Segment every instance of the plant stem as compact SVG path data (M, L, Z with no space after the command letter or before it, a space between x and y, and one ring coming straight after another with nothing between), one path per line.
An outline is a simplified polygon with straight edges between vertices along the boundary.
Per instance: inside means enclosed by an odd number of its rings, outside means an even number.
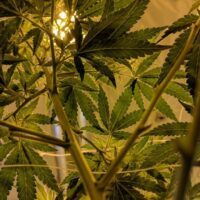
M70 144L65 142L61 140L57 140L57 137L56 139L54 138L50 139L49 137L49 139L45 138L45 139L40 137L30 136L26 134L17 132L11 132L11 134L10 132L11 136L16 137L18 137L31 140L35 140L35 141L47 143L53 145L59 146L65 148L69 147Z
M75 136L75 134L71 128L68 118L62 106L58 93L52 92L51 87L52 89L52 81L51 76L48 71L44 66L43 68L46 76L47 86L51 95L51 98L60 124L62 128L70 142L70 147L68 148L74 160L79 171L81 177L83 181L85 187L91 199L92 200L103 200L103 191L97 189L96 184L96 180L87 162L82 153L79 145Z
M179 140L178 146L182 155L183 161L183 165L180 178L176 196L175 199L176 200L184 200L185 198L185 193L188 185L188 181L190 177L190 174L194 159L195 153L196 147L197 149L197 144L199 140L200 136L200 125L199 121L200 117L200 73L198 73L197 80L196 97L194 113L192 126L189 132L184 141Z
M160 97L165 89L168 85L175 74L180 67L180 66L183 62L184 61L187 54L191 48L194 41L199 31L200 25L200 19L198 19L198 21L192 27L192 29L188 38L186 42L185 46L183 50L172 67L170 71L167 75L163 81L156 89L153 97L148 107L144 113L143 116L130 137L127 141L125 145L119 153L118 156L113 162L108 170L108 171L99 182L97 186L101 189L104 189L110 182L113 178L118 170L121 162L125 156L132 146L133 142L137 139L145 125L145 124L154 108Z
M65 131L70 142L70 146L69 149L74 159L78 169L81 177L85 185L86 189L92 200L101 200L103 199L99 197L102 196L101 192L98 190L97 189L95 184L96 182L96 180L90 168L81 151L81 150L74 133L73 132L71 128L67 117L64 111L58 95L58 94L53 93L51 97L54 105L55 111L56 109L57 116L61 125L63 130Z
M9 118L13 115L14 116L25 106L32 100L36 98L48 90L45 88L43 88L43 89L39 91L27 98L25 100L22 104L18 107L17 108L14 112L5 117L4 120L10 119Z
M40 137L41 139L41 140L45 141L46 139L47 143L49 141L55 141L60 144L66 146L66 143L67 145L68 146L70 145L57 138L50 136L44 133L42 133L29 129L17 126L18 125L14 125L7 122L3 121L0 120L0 125L7 127L8 127L10 131L15 131L25 133L29 135L35 136L36 137Z
M51 52L52 60L53 74L52 72L53 77L52 80L53 82L52 87L52 91L56 93L57 93L57 85L56 74L57 64L56 59L54 46L53 37L52 35L49 35L50 43ZM51 7L51 27L53 27L54 20L54 16L55 4L54 0L52 0Z

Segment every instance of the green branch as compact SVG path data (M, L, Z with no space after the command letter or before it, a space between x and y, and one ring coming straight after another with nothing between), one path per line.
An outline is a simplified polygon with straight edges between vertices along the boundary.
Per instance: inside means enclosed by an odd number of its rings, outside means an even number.
M19 137L24 139L33 140L40 142L47 143L47 144L59 146L64 148L68 148L70 144L61 140L56 140L58 139L53 137L50 139L51 138L46 139L48 138L37 137L25 134L21 132L16 132L12 131L10 134L10 136L15 137Z
M81 151L80 147L76 138L75 134L71 128L68 118L64 110L59 97L58 93L53 92L52 89L52 78L47 68L43 67L43 70L46 76L47 87L48 87L51 97L58 119L63 131L66 133L66 137L70 140L70 145L69 150L72 156L75 161L77 167L84 184L85 187L91 199L99 200L103 200L103 191L98 190L96 186L96 180L88 164Z
M39 91L27 98L25 100L22 104L18 107L17 108L14 112L5 117L4 120L6 120L10 118L12 116L16 116L17 113L25 106L32 100L36 98L48 90L45 88L43 88L43 89Z
M155 92L150 104L146 110L143 116L130 137L127 141L124 147L119 153L118 156L113 162L108 170L108 171L99 182L97 186L101 189L104 189L110 182L116 174L116 173L119 169L120 164L123 159L132 146L134 141L137 139L145 125L150 115L163 92L170 82L178 70L185 59L187 54L190 50L192 46L197 34L198 34L200 26L200 18L193 26L184 48L183 50L172 67L170 71L163 81L155 90Z
M190 177L190 174L194 159L195 153L200 136L200 125L199 121L200 117L200 73L198 73L197 79L197 83L195 105L193 120L192 126L189 133L188 134L184 139L179 141L178 146L179 149L183 159L183 165L180 178L179 179L179 183L175 200L183 200L185 199L185 195L188 184L188 181Z
M0 120L0 125L7 127L12 133L11 133L12 135L17 134L16 132L21 132L21 136L23 132L24 137L26 137L25 133L26 133L28 138L28 136L30 137L29 135L40 138L40 141L46 141L47 143L52 142L50 143L55 142L56 144L57 145L65 147L70 145L68 144L70 143L67 143L57 138L47 135L47 133L42 133L29 129L22 127L20 127L16 125L11 124L7 122L3 121ZM19 133L18 134L19 135Z
M51 35L49 35L50 43L51 52L53 69L53 74L52 74L53 76L52 81L53 81L52 85L52 89L53 93L57 93L57 86L56 73L57 65L54 46L53 36ZM53 27L54 21L54 16L55 4L54 0L52 0L51 9L51 27Z

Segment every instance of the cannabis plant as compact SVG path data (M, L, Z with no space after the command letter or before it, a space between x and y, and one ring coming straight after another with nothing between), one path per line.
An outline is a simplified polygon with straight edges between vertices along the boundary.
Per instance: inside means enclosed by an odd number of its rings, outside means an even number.
M19 200L48 199L66 199L119 200L172 199L181 200L185 199L194 200L200 198L200 183L192 180L189 175L193 166L199 167L200 151L199 147L200 91L199 63L200 45L200 22L198 8L200 1L196 1L188 14L167 27L159 27L139 29L137 23L148 7L149 0L1 0L0 5L0 147L0 200L8 199L9 191L15 186ZM52 167L42 155L49 153L56 155L56 146L62 147L73 159L71 170L61 182L56 181L52 171ZM171 98L192 116L190 121L178 119L175 107L168 102ZM176 37L174 44L162 45L162 40L174 33ZM62 138L57 138L51 131L52 126L60 126L62 131ZM157 112L160 117L160 123L155 123L149 120L151 114ZM168 52L163 65L157 62L162 51ZM87 123L80 123L78 118L81 112ZM72 162L67 160L66 165Z

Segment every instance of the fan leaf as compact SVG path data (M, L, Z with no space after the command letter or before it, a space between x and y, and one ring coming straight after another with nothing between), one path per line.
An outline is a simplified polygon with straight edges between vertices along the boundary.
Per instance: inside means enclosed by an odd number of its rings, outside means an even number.
M152 130L146 133L145 132L145 137L146 135L153 136L183 136L187 134L189 130L190 123L184 122L176 122L174 123L170 123L164 124L155 128Z

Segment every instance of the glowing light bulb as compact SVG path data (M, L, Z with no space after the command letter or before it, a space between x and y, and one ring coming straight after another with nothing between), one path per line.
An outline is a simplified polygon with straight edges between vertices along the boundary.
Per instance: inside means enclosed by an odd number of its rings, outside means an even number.
M62 19L66 19L67 17L67 13L63 11L59 14L59 17Z
M65 33L66 32L62 31L61 30L60 35L61 40L63 40L65 37Z
M53 28L53 35L54 33L57 37L58 33L58 29L54 27Z
M71 16L71 20L70 18L71 22L75 22L75 16L73 16L75 15Z

